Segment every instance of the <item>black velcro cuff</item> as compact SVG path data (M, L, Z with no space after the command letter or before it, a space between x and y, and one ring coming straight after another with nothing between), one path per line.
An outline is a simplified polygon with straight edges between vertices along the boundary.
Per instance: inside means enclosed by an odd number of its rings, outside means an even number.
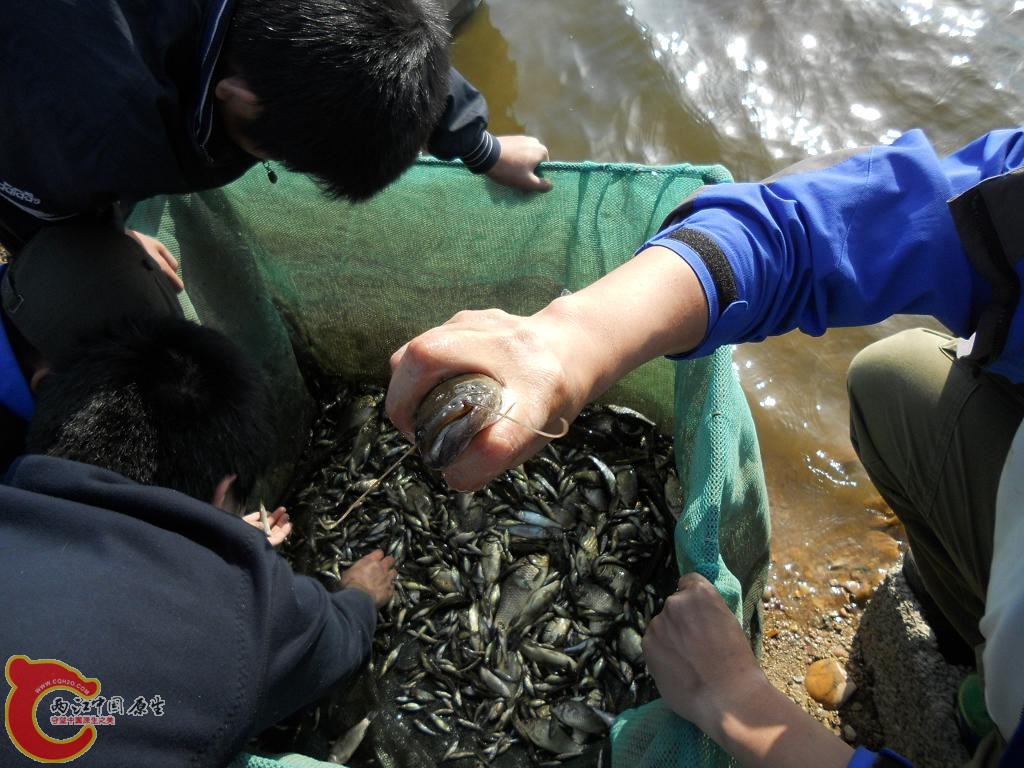
M735 274L731 265L719 245L709 236L698 230L683 227L660 236L678 241L695 251L705 264L712 277L718 297L718 305L724 309L737 300L738 296Z

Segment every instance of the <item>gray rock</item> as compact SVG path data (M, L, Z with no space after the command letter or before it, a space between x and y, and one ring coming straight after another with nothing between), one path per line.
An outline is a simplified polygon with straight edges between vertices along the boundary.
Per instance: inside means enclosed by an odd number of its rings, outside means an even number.
M856 638L865 664L873 680L873 697L885 745L910 759L917 768L950 768L965 764L969 757L959 738L954 710L956 693L969 668L948 665L939 652L935 636L923 617L920 606L898 568L889 573L865 608Z

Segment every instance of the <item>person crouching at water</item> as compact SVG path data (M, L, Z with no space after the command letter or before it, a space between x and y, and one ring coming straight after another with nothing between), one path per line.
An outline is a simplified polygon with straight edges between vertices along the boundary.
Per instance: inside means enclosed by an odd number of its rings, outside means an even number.
M8 264L0 264L0 426L0 469L22 451L26 427L34 409L34 389L52 366L52 361L73 349L81 336L94 333L121 316L183 317L182 310L174 291L144 249L131 237L105 226L60 226L42 230L20 251L20 255Z
M101 226L66 225L43 230L33 238L13 262L0 265L0 421L0 468L4 468L23 451L27 422L34 409L34 390L51 370L52 361L73 350L80 338L103 329L115 319L126 317L184 317L174 290L142 246L133 238L112 228ZM284 540L291 528L286 511L281 507L270 514L267 523L270 542L276 546ZM264 527L260 512L253 512L243 518L255 526Z
M49 738L45 743L13 728L0 745L0 764L12 765L34 749L62 749L83 726L61 724L57 715L72 705L115 721L99 723L82 765L143 766L224 765L258 732L319 697L360 668L370 655L377 610L391 598L396 573L393 559L377 551L356 562L342 577L340 591L330 593L315 580L294 574L262 533L233 515L273 458L272 404L263 380L224 335L177 318L133 318L79 342L41 381L27 440L29 453L12 463L0 488L0 539L3 543L0 648L12 685L25 678L31 662L48 659L100 684L100 696L85 702L72 691L44 694L35 707L35 719Z

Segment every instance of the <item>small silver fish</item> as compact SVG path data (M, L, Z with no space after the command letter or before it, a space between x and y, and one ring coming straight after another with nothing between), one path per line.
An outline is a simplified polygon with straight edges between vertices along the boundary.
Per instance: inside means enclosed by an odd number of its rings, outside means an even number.
M602 735L607 732L614 721L615 716L580 701L568 700L551 705L551 710L555 717L568 727L595 735Z
M552 720L537 718L522 720L515 718L514 723L515 728L521 736L541 748L558 755L573 756L580 754L582 749L558 723Z
M521 652L529 659L540 664L574 670L576 666L576 662L569 656L556 649L536 644L529 641L523 641L520 647Z
M372 719L372 715L365 717L353 726L340 738L333 745L328 756L328 762L333 764L344 765L356 751L362 742Z

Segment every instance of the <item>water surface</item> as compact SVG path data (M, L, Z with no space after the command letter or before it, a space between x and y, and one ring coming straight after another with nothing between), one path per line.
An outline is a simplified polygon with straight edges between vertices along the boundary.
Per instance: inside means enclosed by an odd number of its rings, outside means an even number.
M961 2L866 0L689 0L486 0L457 31L455 63L488 97L494 132L535 134L548 146L552 159L653 163L722 163L738 181L760 179L804 157L843 148L889 142L906 130L922 127L941 152L951 151L990 129L1016 126L1024 113L1024 0ZM903 316L869 328L832 330L819 339L796 334L736 348L734 360L757 423L772 507L776 588L782 594L817 592L819 603L831 600L827 583L891 564L896 555L889 535L898 536L849 445L844 372L855 353L869 342L923 321Z

